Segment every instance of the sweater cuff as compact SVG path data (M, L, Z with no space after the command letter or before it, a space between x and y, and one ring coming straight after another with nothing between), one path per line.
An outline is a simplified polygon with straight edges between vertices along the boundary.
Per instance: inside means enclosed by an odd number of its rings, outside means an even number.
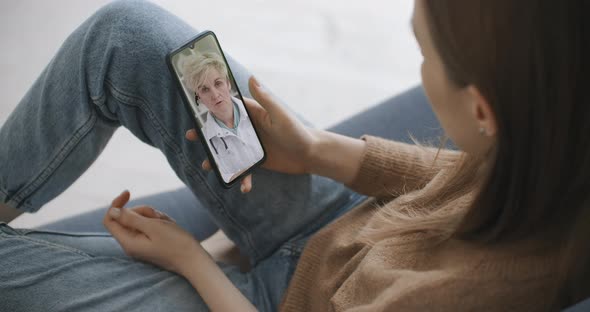
M398 196L399 191L403 189L407 190L415 187L420 184L424 183L424 177L425 169L433 169L423 167L425 154L431 154L417 146L385 139L369 135L364 135L360 138L366 142L366 146L362 158L359 170L356 176L350 183L348 187L359 193L371 196L381 197L385 196L390 197Z

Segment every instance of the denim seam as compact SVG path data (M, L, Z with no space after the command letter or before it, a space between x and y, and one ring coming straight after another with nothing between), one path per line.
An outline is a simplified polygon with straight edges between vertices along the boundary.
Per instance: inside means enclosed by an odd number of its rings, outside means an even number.
M102 93L97 97L93 97L95 96L90 95L91 100L93 103L94 104L98 106L104 107L104 105L98 103L102 103L106 96L104 93Z
M94 237L98 237L102 238L107 237L112 237L112 235L107 233L97 232L79 232L57 231L47 230L31 229L16 229L24 235L33 234L41 234L58 235L72 237L81 238Z
M71 252L87 258L92 258L92 256L80 250L66 246L49 242L47 241L36 239L22 235L13 235L3 234L5 235L9 238L15 239L19 239L28 241L32 243L60 250L65 251Z
M102 93L97 97L95 97L91 95L90 98L92 103L99 108L99 111L101 115L101 117L105 118L113 122L117 122L120 125L119 121L116 119L111 118L111 117L106 115L103 111L108 111L107 107L103 104L106 99L106 94Z
M132 107L138 107L146 116L155 130L160 134L163 139L163 142L174 151L176 157L179 157L183 165L191 175L197 175L204 183L204 180L202 176L194 166L183 157L181 148L177 145L173 143L173 138L160 123L151 110L148 105L144 104L149 102L143 98L129 94L116 88L110 80L105 79L105 83L109 88L113 96L114 97L123 104ZM104 105L98 103L94 103L100 107L104 107Z
M145 99L128 93L118 89L110 79L105 79L105 85L110 89L112 96L125 105L139 108L146 116L154 129L159 133L162 138L164 143L174 151L175 155L191 178L204 185L215 200L218 206L217 210L221 212L232 224L240 233L241 236L246 238L247 242L250 246L249 248L257 261L260 256L259 251L254 248L254 244L250 232L245 229L225 208L222 201L210 187L201 173L187 160L180 147L175 144L172 137L160 123L151 109L146 103L150 103ZM100 103L94 104L102 106Z
M8 197L8 195L7 191L4 190L3 186L0 186L0 203L4 202Z
M16 208L31 194L50 178L56 170L84 137L90 132L97 119L95 114L93 111L89 116L88 120L83 123L81 127L78 128L66 143L62 146L57 154L41 172L11 198L10 198L8 202L12 202ZM30 211L34 210L34 207L28 203L24 202L22 204L26 211Z

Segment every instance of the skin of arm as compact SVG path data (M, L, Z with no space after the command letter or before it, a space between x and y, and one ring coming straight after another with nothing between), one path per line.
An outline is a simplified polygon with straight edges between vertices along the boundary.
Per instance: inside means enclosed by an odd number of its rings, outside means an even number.
M130 198L130 193L126 191L114 199L108 212L103 219L103 223L106 228L119 243L127 255L136 259L154 264L169 271L174 272L186 278L196 290L204 301L212 311L256 311L256 309L231 282L202 245L194 237L179 226L170 218L151 207L143 206L128 208L123 208Z
M251 268L248 259L243 256L233 241L230 240L221 229L203 241L201 242L201 246L206 250L216 263L222 263L235 265L239 267L242 272L248 272Z
M197 291L201 297L212 311L257 311L250 301L244 297L240 291L236 288L223 272L206 250L200 244L196 243L190 255L186 260L184 265L181 265L180 274L186 278Z
M307 170L309 173L324 176L348 185L355 178L360 168L362 158L365 152L366 144L364 140L353 138L327 131L318 129L309 129L314 139L309 149Z

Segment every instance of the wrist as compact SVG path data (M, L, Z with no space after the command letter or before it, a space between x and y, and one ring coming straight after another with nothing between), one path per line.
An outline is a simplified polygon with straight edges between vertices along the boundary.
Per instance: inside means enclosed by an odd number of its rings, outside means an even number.
M309 129L311 139L308 147L304 156L305 171L309 174L317 174L318 170L318 165L321 161L320 162L322 151L322 145L324 141L323 137L325 137L324 130L311 128L313 129Z
M351 182L358 172L366 146L365 141L324 130L310 129L311 140L305 162L306 170L308 173L327 177L345 184Z
M198 241L195 240L186 250L186 252L183 257L179 257L174 270L177 274L187 277L192 271L196 265L203 262L203 258L208 256L208 254Z

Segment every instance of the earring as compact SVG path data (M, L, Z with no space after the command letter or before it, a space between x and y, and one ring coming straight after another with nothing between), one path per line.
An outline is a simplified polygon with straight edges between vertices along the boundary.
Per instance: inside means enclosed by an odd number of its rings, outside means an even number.
M480 127L479 130L479 134L482 136L486 134L486 131L484 127Z

